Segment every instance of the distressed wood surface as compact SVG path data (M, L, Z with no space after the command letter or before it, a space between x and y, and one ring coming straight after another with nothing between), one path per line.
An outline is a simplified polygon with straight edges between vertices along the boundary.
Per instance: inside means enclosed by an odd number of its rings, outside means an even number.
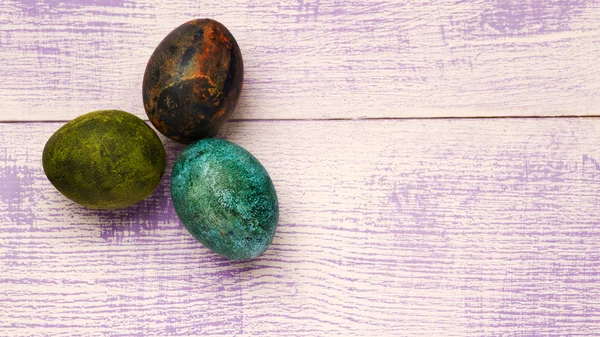
M274 180L281 204L281 222L272 247L257 261L233 264L214 255L193 239L177 220L168 195L168 172L158 190L144 202L122 211L92 211L76 205L61 196L44 177L40 160L44 142L62 123L0 123L0 336L34 335L177 335L364 336L600 336L600 119L478 119L469 120L323 121L255 121L227 123L222 135L250 150L262 161ZM170 165L182 147L166 141Z
M272 247L255 262L233 263L217 257L192 238L178 221L169 199L168 178L171 163L183 147L165 140L170 165L163 182L150 198L130 208L113 212L88 210L65 199L48 183L41 168L41 152L47 138L63 123L0 123L0 336L224 335L228 336L600 336L600 119L543 119L315 121L319 119L422 117L599 115L600 2L591 0L350 1L184 0L2 0L0 6L0 121L63 121L95 109L120 108L145 118L141 98L141 84L145 63L156 45L171 29L190 19L207 16L223 22L236 37L244 54L246 77L240 106L221 134L250 150L265 164L275 182L281 205L280 225Z
M593 0L504 0L332 1L310 0L273 1L263 0L200 1L182 0L2 0L0 4L0 112L0 120L67 120L86 112L100 109L119 108L145 117L142 105L141 83L146 63L155 46L173 28L192 18L211 17L223 22L237 38L244 56L246 72L244 92L235 119L315 119L376 117L598 115L600 80L600 2Z

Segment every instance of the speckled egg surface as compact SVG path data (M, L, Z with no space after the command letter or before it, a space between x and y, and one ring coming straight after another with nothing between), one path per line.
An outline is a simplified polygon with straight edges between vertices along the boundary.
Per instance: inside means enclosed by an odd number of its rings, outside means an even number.
M91 208L112 209L130 206L148 197L160 182L166 165L165 151L161 141L151 127L139 118L127 112L116 110L105 110L85 114L67 123L54 133L47 142L44 149L42 159L44 171L51 183L65 196L78 203Z
M274 186L266 170L254 156L240 146L225 140L211 138L201 140L187 147L177 159L174 165L171 177L171 191L174 207L179 217L189 232L208 248L220 255L233 260L248 260L259 256L266 250L273 240L278 220L278 202Z
M236 106L242 89L243 79L243 63L240 48L230 31L219 22L208 19L196 19L183 24L167 35L157 47L148 61L143 81L143 100L145 109L150 120L157 130L173 140L188 143L215 134L233 112Z

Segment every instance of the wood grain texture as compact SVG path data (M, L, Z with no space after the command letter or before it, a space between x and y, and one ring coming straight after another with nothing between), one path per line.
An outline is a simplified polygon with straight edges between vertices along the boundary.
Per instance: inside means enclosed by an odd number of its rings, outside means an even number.
M129 209L111 212L87 210L63 198L43 176L40 157L45 141L61 123L32 123L0 124L0 335L14 336L55 334L64 336L177 335L364 336L600 336L600 119L494 119L482 120L267 122L228 122L222 135L248 149L265 165L275 182L281 206L280 225L272 247L256 262L232 263L217 257L194 240L178 222L169 198L168 177L149 199ZM182 146L168 142L169 167Z
M225 24L238 40L245 60L245 86L235 119L313 119L381 117L587 115L598 114L600 45L600 2L592 0L470 0L413 1L379 0L375 1L265 0L198 1L186 0L79 0L73 1L5 0L0 3L0 97L0 120L66 120L87 112L100 109L122 109L145 117L142 104L141 84L146 63L154 48L167 33L185 21L201 17L211 17Z

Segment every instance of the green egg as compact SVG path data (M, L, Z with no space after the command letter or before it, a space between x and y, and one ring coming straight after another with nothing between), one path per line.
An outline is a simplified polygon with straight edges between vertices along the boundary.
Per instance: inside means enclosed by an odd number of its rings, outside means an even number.
M166 161L164 147L155 132L141 119L127 112L116 110L104 110L85 114L67 123L54 133L47 142L44 149L42 161L45 174L52 184L66 197L80 204L91 208L108 209L123 208L134 204L148 197L159 184L165 169Z
M175 162L171 176L171 191L173 204L178 215L189 232L207 247L216 253L232 260L248 260L259 256L267 249L273 240L278 220L278 201L273 183L266 170L256 158L242 147L222 139L203 139L187 147Z

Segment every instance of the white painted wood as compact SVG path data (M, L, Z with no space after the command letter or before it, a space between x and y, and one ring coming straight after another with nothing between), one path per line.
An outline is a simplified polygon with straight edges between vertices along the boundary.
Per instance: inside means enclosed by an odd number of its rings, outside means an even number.
M168 32L189 19L207 17L217 19L230 28L241 46L246 68L245 87L235 119L305 119L398 117L599 115L600 2L591 0L534 1L490 1L476 0L406 1L234 0L230 1L154 0L81 0L75 1L5 0L0 3L0 117L2 121L67 120L93 110L117 108L145 117L142 104L141 83L146 63L154 48Z
M193 239L178 222L170 202L166 178L153 196L133 208L115 212L91 211L69 202L52 187L42 172L40 158L45 141L61 123L0 124L0 335L124 335L333 336L596 336L600 325L600 164L600 119L495 119L478 120L279 122L228 122L222 135L250 150L265 165L275 182L281 206L280 224L273 246L257 261L233 264L215 256ZM168 142L169 167L182 146Z

